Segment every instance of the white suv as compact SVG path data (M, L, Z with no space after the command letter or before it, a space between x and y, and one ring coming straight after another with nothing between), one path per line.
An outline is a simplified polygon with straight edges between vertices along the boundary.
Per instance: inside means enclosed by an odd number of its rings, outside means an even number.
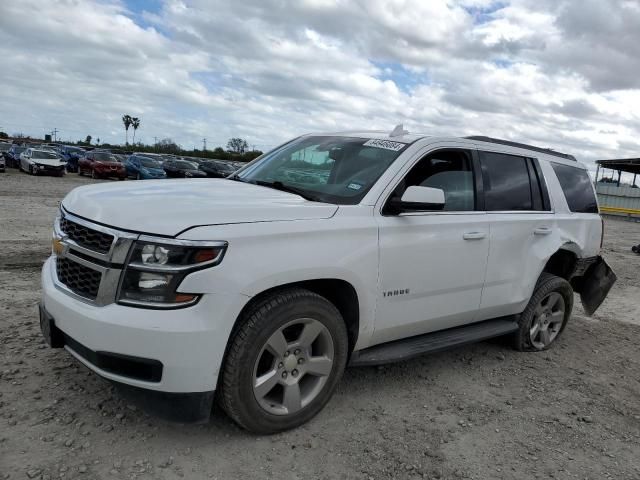
M601 304L616 278L600 255L603 228L592 183L585 167L566 154L485 137L451 138L411 135L397 128L390 135L373 131L300 136L255 160L227 179L161 180L130 184L102 184L76 188L64 198L54 227L53 254L42 268L41 328L50 346L63 347L89 368L147 402L150 409L165 416L187 420L207 419L215 396L229 416L246 429L267 434L298 426L319 412L331 397L346 366L387 363L490 337L512 335L517 350L545 350L557 340L570 316L575 292L579 292L589 315Z

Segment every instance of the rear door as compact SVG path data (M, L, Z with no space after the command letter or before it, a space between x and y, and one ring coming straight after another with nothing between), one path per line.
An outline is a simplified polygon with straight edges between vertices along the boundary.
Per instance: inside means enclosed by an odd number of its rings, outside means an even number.
M558 244L556 226L546 186L538 160L524 156L504 153L499 151L478 150L482 173L485 207L490 225L491 235L486 277L480 306L479 320L522 312L528 301L544 263L554 250L554 246Z

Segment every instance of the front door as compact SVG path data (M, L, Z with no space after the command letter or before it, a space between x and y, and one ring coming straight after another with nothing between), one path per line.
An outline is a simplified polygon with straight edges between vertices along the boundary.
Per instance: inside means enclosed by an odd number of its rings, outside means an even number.
M428 211L396 214L384 208L378 218L379 230L379 287L373 343L380 343L473 322L480 304L489 248L490 231L486 213L479 210L476 199L481 185L471 150L448 148L429 153L415 164L397 185L389 198L400 197L406 188L413 185L444 189L445 205L443 211Z

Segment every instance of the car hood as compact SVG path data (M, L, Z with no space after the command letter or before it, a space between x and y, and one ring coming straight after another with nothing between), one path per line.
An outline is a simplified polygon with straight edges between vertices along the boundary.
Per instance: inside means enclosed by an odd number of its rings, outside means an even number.
M62 205L67 212L102 224L136 232L169 236L173 236L194 226L225 224L321 219L333 216L337 209L336 205L308 201L297 195L251 184L223 179L188 179L184 180L153 180L141 182L110 184L106 183L79 187L70 192L63 200Z
M64 166L67 162L65 160L55 159L48 159L32 158L31 161L36 164L39 165L56 166L56 167L60 166Z

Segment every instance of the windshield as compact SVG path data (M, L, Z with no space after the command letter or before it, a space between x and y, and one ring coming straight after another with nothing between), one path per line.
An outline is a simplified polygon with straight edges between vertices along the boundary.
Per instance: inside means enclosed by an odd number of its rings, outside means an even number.
M193 163L186 161L172 161L171 164L174 168L197 170L197 165Z
M37 159L54 159L59 158L57 157L59 156L52 152L46 151L39 151L36 150L32 151L32 158Z
M379 178L409 144L393 141L347 137L319 136L311 136L297 139L270 153L253 165L239 173L237 179L260 184L277 182L308 193L319 200L339 204L357 204Z
M21 153L27 149L27 147L18 147L14 146L13 148L13 152L18 154Z
M67 147L66 149L67 153L78 154L84 153L84 150L83 150L79 148L71 147Z
M94 160L98 161L111 162L118 162L117 158L113 154L109 153L95 153L92 155Z
M148 158L142 158L141 157L140 162L142 166L148 168L161 169L162 167L159 163L152 159Z

